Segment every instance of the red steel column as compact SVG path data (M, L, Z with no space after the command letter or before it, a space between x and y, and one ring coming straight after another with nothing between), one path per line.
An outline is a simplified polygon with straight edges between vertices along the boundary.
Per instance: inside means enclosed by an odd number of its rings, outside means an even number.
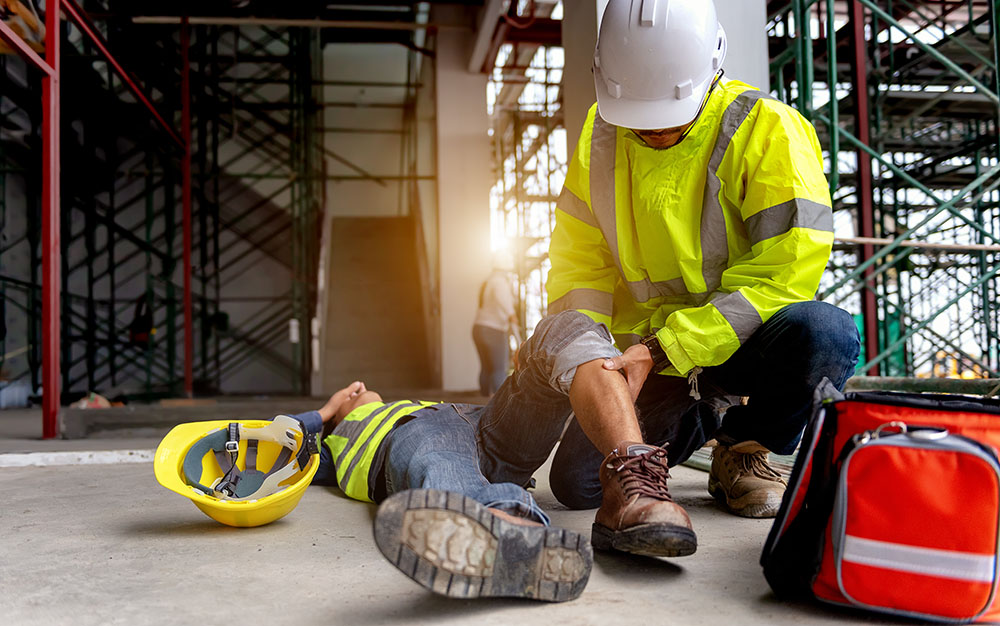
M182 163L183 240L184 305L184 378L185 392L188 397L193 397L193 331L192 296L192 266L191 167L191 132L189 51L190 35L188 18L186 15L182 21L180 37L182 60L181 74L182 126L181 130L184 153Z
M855 102L856 136L865 145L871 145L867 71L867 53L865 39L864 6L857 0L850 0L849 5L850 21L852 29L852 53L853 93ZM858 161L856 191L860 237L874 237L874 225L873 190L871 158L867 153L859 149L856 156ZM864 359L869 362L879 354L879 344L876 301L872 279L874 268L870 267L864 271L864 287L861 292L865 342ZM861 248L862 253L858 263L863 262L874 255L873 244L864 244ZM867 373L871 376L879 376L879 366L875 365Z
M60 240L60 66L60 0L46 0L45 59L53 71L43 77L42 180L42 320L43 363L42 368L43 394L43 439L50 439L59 436L58 420L61 401L60 338L61 245Z

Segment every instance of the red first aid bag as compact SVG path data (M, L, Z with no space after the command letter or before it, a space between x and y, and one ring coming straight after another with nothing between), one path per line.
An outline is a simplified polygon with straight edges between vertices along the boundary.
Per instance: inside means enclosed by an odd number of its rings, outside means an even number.
M818 388L816 409L804 437L782 505L768 538L761 559L767 581L778 596L788 598L812 597L826 602L904 616L944 622L994 621L1000 618L1000 604L997 600L998 556L1000 549L1000 463L996 451L1000 444L1000 402L976 397L877 392L840 395L830 384Z

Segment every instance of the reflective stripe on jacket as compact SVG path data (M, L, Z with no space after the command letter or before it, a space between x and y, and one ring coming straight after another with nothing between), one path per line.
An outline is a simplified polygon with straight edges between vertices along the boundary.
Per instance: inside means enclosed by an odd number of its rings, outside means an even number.
M338 484L347 496L359 500L372 502L376 480L375 472L379 471L384 452L380 450L381 445L394 426L403 418L421 409L437 403L399 401L391 403L374 402L357 407L342 420L324 441L332 453Z
M651 149L631 130L606 124L591 107L558 202L550 249L551 269L548 279L549 314L576 308L608 326L622 351L654 330L671 363L662 373L682 376L694 367L723 364L762 323L787 304L813 299L832 248L833 225L830 196L815 128L793 109L738 81L723 81L712 94L703 113L680 144L664 150Z

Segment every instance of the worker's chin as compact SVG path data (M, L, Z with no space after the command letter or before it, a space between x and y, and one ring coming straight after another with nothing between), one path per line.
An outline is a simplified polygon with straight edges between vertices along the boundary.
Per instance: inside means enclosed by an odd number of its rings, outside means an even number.
M655 137L640 136L646 144L648 146L655 149L666 149L672 147L677 144L680 138L679 136Z

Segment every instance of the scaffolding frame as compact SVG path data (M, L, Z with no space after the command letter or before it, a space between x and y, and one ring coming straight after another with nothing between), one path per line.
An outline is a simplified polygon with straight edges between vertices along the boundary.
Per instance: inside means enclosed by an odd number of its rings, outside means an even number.
M530 37L511 29L506 36L508 40L493 51L495 63L488 77L488 108L493 149L494 185L491 191L491 225L494 251L505 250L513 256L519 322L527 337L546 314L547 302L545 283L549 267L548 241L555 224L555 207L566 173L568 161L562 100L562 77L564 58L560 40L550 41L551 37ZM557 3L536 5L530 20L547 22L559 19ZM507 7L512 20L516 14L516 2Z
M772 93L795 106L816 124L828 158L830 186L834 202L837 246L819 297L857 313L865 344L859 369L872 375L998 377L997 256L1000 246L1000 159L997 130L1000 119L1000 85L997 69L1000 56L996 34L1000 5L996 0L929 1L911 0L794 0L768 3L771 46Z
M31 379L31 389L43 388L43 437L57 437L59 406L84 392L141 378L146 399L218 389L222 375L255 357L288 378L298 393L309 392L311 320L315 309L315 290L323 184L323 148L316 140L322 103L318 31L244 26L250 38L233 29L230 49L219 42L219 26L153 25L138 27L109 18L97 25L72 0L50 3L46 63L2 23L0 35L24 60L25 66L42 70L44 111L31 101L33 80L22 90L28 101L14 101L8 89L3 103L26 117L28 144L42 124L44 185L35 183L30 155L5 153L0 143L0 213L5 224L8 217L7 175L21 176L27 189L25 233L0 245L0 256L17 246L28 246L31 259L27 277L0 276L5 301L21 308L27 318L27 371L15 373ZM294 282L288 294L260 299L262 306L241 328L226 328L220 313L222 272L245 271L263 256L278 258L283 247ZM112 109L98 111L139 138L119 151L120 132L104 142L74 143L63 137L62 152L78 163L100 162L103 169L86 181L95 168L71 168L61 185L66 197L59 203L59 60L83 67L101 64L105 70L68 73L75 104L63 103L62 111L91 131L96 106L78 106L92 98ZM221 163L219 150L224 131L240 138L246 154L262 155L259 164L283 175L287 183L233 216L220 209L250 187L236 177L219 178L233 162ZM122 318L141 305L149 309L153 324L143 342L135 342ZM299 348L290 360L273 348L288 340L288 307L301 327ZM271 102L259 97L259 81L272 81L279 73L286 92ZM55 20L60 8L85 37L73 45ZM110 49L127 50L129 67L147 79L142 83L111 54ZM41 186L43 224L36 223L30 204ZM78 274L85 276L86 294L70 293L69 279ZM245 245L243 252L219 242L223 229ZM0 83L13 85L6 59L0 67ZM123 294L137 279L145 283L141 296ZM240 64L232 89L223 88L224 76ZM288 207L275 206L276 198L294 187ZM276 40L285 44L283 59L268 52ZM252 233L259 222L277 225L266 234ZM136 223L125 215L138 211L143 217ZM182 375L178 373L178 347L183 354ZM259 122L275 132L254 132ZM24 299L6 297L16 289ZM181 225L180 251L175 232ZM167 120L179 121L179 132ZM39 277L35 260L44 266ZM249 87L237 79L247 76Z

